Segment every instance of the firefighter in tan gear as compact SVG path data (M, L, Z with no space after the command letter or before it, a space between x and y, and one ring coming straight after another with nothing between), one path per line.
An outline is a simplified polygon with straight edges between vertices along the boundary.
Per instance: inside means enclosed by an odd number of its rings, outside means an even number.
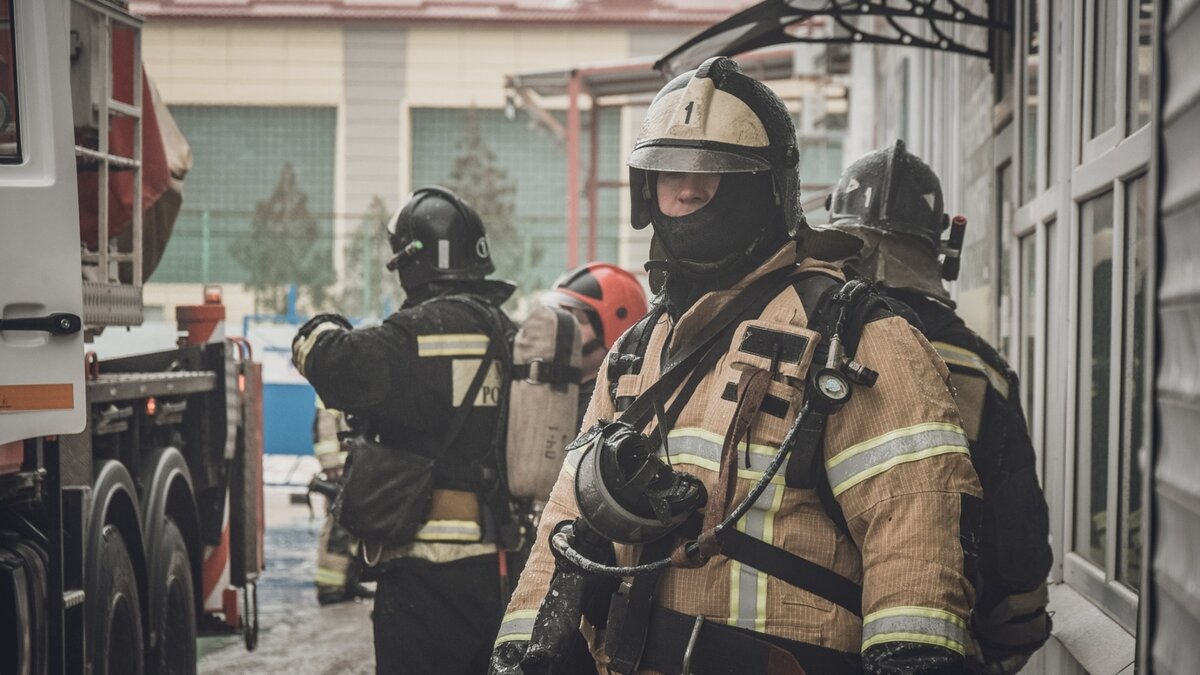
M665 256L647 265L665 271L665 285L646 319L628 331L611 353L583 425L589 429L574 443L541 521L537 541L499 632L491 668L494 673L554 672L555 625L562 625L564 589L581 588L581 625L602 671L621 673L960 673L967 659L980 490L941 359L908 323L868 302L862 316L851 313L862 287L843 286L838 268L804 257L795 241L808 228L799 205L796 134L781 100L720 56L668 83L650 106L629 163L634 227L652 225Z
M326 496L326 513L319 539L315 580L318 602L323 605L352 600L357 597L371 597L372 593L360 584L361 562L358 556L358 541L337 523L330 510L346 460L347 454L339 438L340 433L348 431L349 427L342 412L325 407L321 400L317 399L317 407L314 423L314 453L322 470L310 485L310 492L320 492Z

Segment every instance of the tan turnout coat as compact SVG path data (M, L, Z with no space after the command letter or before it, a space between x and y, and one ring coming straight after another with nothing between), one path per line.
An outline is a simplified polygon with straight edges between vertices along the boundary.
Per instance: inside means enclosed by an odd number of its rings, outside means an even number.
M963 549L959 538L962 496L981 494L955 404L947 387L947 368L925 340L900 317L889 317L866 324L856 359L880 373L874 388L856 387L852 399L828 421L824 457L830 481L854 537L846 538L826 515L814 491L786 488L783 469L737 527L745 532L826 567L863 585L863 620L828 601L721 555L699 569L670 569L662 576L657 601L673 611L851 653L891 640L943 645L963 654L969 641L966 625L975 592L963 572ZM736 404L720 395L745 367L769 368L769 359L739 351L740 328L726 354L704 379L667 438L673 465L702 478L711 495L718 474L721 445ZM767 465L803 402L804 382L818 334L806 328L807 318L797 293L789 285L750 323L809 337L809 348L799 364L783 363L768 393L790 403L784 420L760 411L751 426L751 469L745 469L745 442L739 452L739 479L732 503L739 503ZM579 451L568 456L541 521L536 544L510 604L496 643L528 639L536 612L551 579L555 563L546 543L550 526L578 515L572 482ZM795 248L789 245L732 289L705 294L673 327L665 314L653 330L640 374L623 376L617 385L618 396L635 396L657 380L664 340L676 348L695 333L747 284L781 266L841 273L824 263L808 259L798 263ZM603 368L583 427L616 417ZM617 546L621 564L636 562L638 547Z

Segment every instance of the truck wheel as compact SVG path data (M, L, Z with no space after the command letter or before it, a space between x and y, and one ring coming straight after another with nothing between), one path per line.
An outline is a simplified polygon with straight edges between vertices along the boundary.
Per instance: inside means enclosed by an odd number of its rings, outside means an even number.
M131 558L123 536L116 526L109 524L104 526L96 562L97 567L96 588L89 590L87 600L90 606L93 652L93 674L98 675L140 675L143 671L143 635L137 582Z
M157 605L150 613L159 623L153 631L158 637L158 647L153 651L147 672L157 675L196 675L196 604L190 560L184 537L173 519L167 518L160 540L156 544L156 555L167 562L157 578L151 577L151 601Z

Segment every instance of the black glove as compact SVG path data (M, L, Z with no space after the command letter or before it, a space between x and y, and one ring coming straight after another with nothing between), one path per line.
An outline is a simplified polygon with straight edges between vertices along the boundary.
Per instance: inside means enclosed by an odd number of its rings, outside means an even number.
M529 642L522 640L505 642L496 646L493 652L489 668L488 675L523 675L521 664Z
M293 363L300 372L304 375L305 362L309 351L315 343L309 338L319 333L318 328L325 324L330 324L348 330L353 328L352 324L343 316L336 314L318 314L302 325L294 339L291 346Z
M919 643L897 641L873 645L863 652L864 672L868 675L960 675L965 672L965 659L961 654L944 647Z

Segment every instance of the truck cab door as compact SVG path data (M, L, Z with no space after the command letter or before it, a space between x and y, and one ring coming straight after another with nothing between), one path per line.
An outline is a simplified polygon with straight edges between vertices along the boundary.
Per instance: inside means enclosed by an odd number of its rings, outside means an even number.
M67 0L0 0L0 297L0 444L41 435L78 433L85 427L84 350L80 244L69 67Z

